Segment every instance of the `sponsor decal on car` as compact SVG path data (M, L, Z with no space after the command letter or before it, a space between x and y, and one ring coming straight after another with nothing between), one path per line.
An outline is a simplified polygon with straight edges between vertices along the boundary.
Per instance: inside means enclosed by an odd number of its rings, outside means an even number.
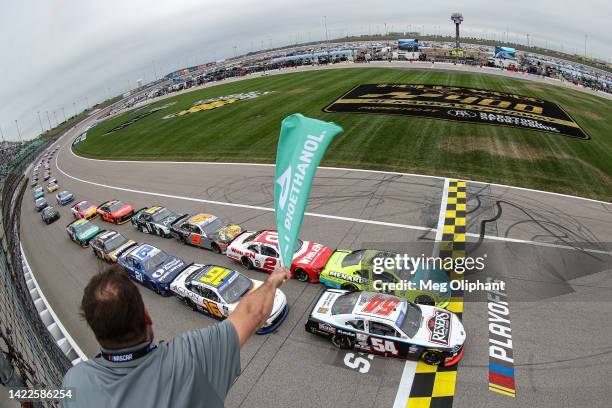
M367 279L355 276L350 275L340 272L334 271L330 271L329 274L331 277L335 277L344 280L356 283L362 284L366 284L368 281Z
M334 334L336 333L336 328L326 323L319 323L319 329L322 331Z
M367 84L357 86L324 108L324 112L345 113L368 113L415 116L472 123L513 127L557 134L579 139L591 139L585 130L560 106L551 102L528 96L474 88L427 84L391 83Z
M440 309L435 309L434 313L427 321L427 327L430 332L430 336L429 340L434 343L447 346L449 345L451 329L451 313L447 311Z

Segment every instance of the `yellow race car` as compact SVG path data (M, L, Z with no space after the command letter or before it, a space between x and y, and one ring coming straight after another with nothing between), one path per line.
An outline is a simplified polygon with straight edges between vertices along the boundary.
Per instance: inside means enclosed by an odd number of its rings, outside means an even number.
M57 191L59 187L58 186L56 183L49 183L46 188L49 193L51 193Z

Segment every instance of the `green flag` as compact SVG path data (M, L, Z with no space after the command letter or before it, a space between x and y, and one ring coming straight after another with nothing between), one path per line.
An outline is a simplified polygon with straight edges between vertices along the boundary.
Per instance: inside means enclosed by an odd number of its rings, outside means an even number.
M275 171L275 211L281 260L283 264L289 267L292 261L295 248L315 173L324 153L334 136L341 132L342 128L335 124L305 117L300 114L294 114L285 118L282 123L278 146Z

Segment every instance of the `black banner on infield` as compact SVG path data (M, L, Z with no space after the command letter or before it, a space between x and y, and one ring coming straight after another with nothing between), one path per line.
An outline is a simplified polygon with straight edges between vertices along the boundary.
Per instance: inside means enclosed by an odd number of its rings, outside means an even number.
M324 112L343 113L368 113L415 116L464 122L512 127L554 133L580 139L590 139L589 135L557 104L532 97L480 89L440 85L393 83L367 84L357 86L341 97L324 108Z

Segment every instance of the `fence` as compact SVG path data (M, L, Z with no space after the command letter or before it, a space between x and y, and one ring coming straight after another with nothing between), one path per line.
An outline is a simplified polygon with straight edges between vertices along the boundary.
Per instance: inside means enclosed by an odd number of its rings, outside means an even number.
M0 236L0 348L7 360L14 370L14 383L20 383L27 387L46 388L60 386L64 373L71 367L71 361L54 338L48 329L31 295L36 293L32 280L24 266L19 234L20 228L21 203L28 186L24 172L28 164L53 140L46 140L26 147L8 158L3 158L3 171L0 175L1 197ZM43 405L54 406L53 402Z

